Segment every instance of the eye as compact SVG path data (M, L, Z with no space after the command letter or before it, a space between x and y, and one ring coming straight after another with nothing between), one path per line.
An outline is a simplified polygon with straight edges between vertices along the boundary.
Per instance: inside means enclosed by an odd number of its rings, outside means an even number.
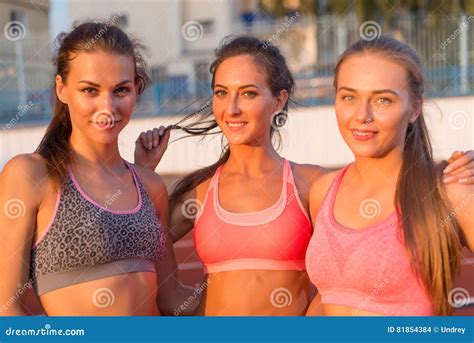
M121 95L124 95L130 93L130 89L126 87L120 87L116 89L115 92Z
M82 92L89 94L92 94L97 92L97 89L92 87L89 87L82 89Z
M393 102L390 99L386 98L381 98L377 100L377 102L385 106L390 104Z
M342 100L347 101L351 101L355 99L355 97L351 95L344 95L340 98L342 98Z
M214 95L218 97L224 96L226 93L224 90L216 90L215 92L214 90Z
M249 98L253 98L257 96L257 93L253 91L246 91L242 94L246 97Z

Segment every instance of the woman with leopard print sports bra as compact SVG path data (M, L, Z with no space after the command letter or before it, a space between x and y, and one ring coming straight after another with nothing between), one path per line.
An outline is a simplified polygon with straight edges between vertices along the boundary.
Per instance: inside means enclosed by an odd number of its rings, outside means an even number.
M70 33L58 36L60 46L55 62L57 69L53 118L35 154L18 155L8 162L2 173L0 181L2 212L0 216L0 304L11 304L0 308L2 315L30 315L24 297L13 303L8 301L17 293L17 286L32 284L47 315L152 315L171 313L185 301L192 290L177 283L176 265L170 240L166 240L168 220L168 197L165 185L157 174L148 170L138 170L131 164L123 160L118 150L118 135L130 120L138 96L149 82L140 52L142 45L129 39L121 29L110 25L103 32L104 23L88 23L77 26ZM14 209L19 207L24 210L19 217Z

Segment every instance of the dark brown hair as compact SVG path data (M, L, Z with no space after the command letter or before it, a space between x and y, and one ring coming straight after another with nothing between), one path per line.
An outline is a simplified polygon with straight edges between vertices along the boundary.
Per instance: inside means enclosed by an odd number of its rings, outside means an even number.
M422 112L415 121L407 126L404 146L402 167L398 178L395 199L395 206L399 211L399 220L403 227L403 236L406 248L411 259L413 269L430 293L436 315L448 315L453 312L448 300L448 295L453 286L453 281L460 266L459 253L462 247L463 237L461 229L455 220L447 221L450 211L442 183L441 169L446 163L437 166L434 161L428 130ZM425 83L423 75L421 62L415 51L406 44L388 36L382 36L373 40L360 40L354 44L341 55L335 68L334 85L337 91L338 74L341 66L351 56L367 53L377 54L403 66L407 73L407 83L412 102L422 104Z
M215 75L218 68L226 59L237 56L246 55L250 55L259 66L265 71L267 78L267 83L273 95L278 96L282 90L286 90L289 95L289 99L284 106L281 115L275 116L273 120L282 120L282 116L286 116L290 100L294 90L294 79L280 50L269 42L252 37L243 36L239 37L232 37L225 39L219 48L215 51L215 58L210 67L210 72L212 75L212 88L214 88ZM219 167L227 161L230 155L230 151L228 146L224 145L220 157L213 165L197 170L183 178L174 189L170 196L170 202L172 206L181 199L183 195L197 186L212 176ZM192 135L202 135L220 133L213 130L219 126L213 118L212 107L212 102L209 100L201 110L184 118L180 123L196 117L198 120L185 127L185 131ZM270 131L270 138L277 137L277 149L280 143L280 138L274 124Z
M74 27L70 33L60 33L56 39L59 46L57 54L53 60L56 70L55 74L60 75L64 83L66 83L70 67L70 62L74 58L73 54L80 52L94 52L101 51L129 56L135 62L136 80L141 94L150 82L142 52L146 49L139 41L131 39L119 28L115 26L109 21L101 22L86 22ZM72 149L69 142L72 130L72 126L68 106L60 101L53 85L53 112L52 119L41 142L36 150L45 160L47 164L48 173L58 187L67 173L67 167L73 160Z

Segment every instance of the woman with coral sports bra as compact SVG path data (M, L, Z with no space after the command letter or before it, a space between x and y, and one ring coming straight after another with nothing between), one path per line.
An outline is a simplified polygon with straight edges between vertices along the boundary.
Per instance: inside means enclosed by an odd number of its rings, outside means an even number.
M0 178L0 281L0 314L5 315L26 315L31 314L24 302L27 288L33 286L47 315L157 315L161 312L170 314L187 298L185 289L170 274L175 272L172 246L167 238L168 210L167 191L160 177L150 170L138 170L131 164L123 160L118 149L118 135L130 120L137 98L149 81L140 51L142 45L129 39L122 30L109 24L88 22L75 27L70 33L59 36L60 47L55 62L57 70L53 118L36 153L16 156L7 163Z
M304 263L306 251L312 232L308 211L310 187L328 172L318 166L296 164L280 157L271 142L278 132L278 122L287 109L294 85L292 76L280 51L268 42L248 37L238 37L227 41L216 52L216 59L211 66L213 94L212 112L202 115L200 122L185 126L185 132L198 135L211 133L218 126L229 144L215 164L192 173L179 182L170 197L171 217L171 232L175 241L194 228L196 250L205 267L207 285L203 303L205 315L304 315L310 299L309 285ZM164 127L142 133L137 141L136 163L154 169L163 154L165 146L161 145L160 136L168 134ZM460 157L462 164L470 165L470 158ZM193 209L200 208L196 217L188 208Z
M321 295L322 308L325 315L374 315L411 316L448 315L452 313L454 299L452 293L454 280L459 270L460 251L466 244L472 251L474 247L474 188L467 172L461 183L442 184L442 168L434 163L429 138L422 111L424 84L420 60L412 48L394 39L383 36L371 41L360 40L341 55L335 70L334 84L336 88L335 108L339 129L346 143L354 154L355 161L341 170L326 175L313 184L310 197L311 214L314 221L314 232L305 258L309 276ZM315 301L308 312L318 311L320 304Z

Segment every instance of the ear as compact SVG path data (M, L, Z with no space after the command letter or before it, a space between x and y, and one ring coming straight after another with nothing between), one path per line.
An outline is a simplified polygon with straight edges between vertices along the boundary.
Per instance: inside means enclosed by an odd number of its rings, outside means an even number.
M144 88L144 82L142 78L136 77L135 80L135 92L137 97L141 94L140 91L141 88Z
M282 90L281 90L279 95L276 98L275 110L278 111L278 110L282 110L286 103L287 103L289 96L288 91L284 89Z
M67 99L66 95L65 88L66 87L62 79L62 77L58 74L55 79L55 87L57 96L61 102L66 103L67 103Z
M423 101L422 97L418 99L416 99L413 104L411 113L409 118L409 122L413 124L422 113Z

